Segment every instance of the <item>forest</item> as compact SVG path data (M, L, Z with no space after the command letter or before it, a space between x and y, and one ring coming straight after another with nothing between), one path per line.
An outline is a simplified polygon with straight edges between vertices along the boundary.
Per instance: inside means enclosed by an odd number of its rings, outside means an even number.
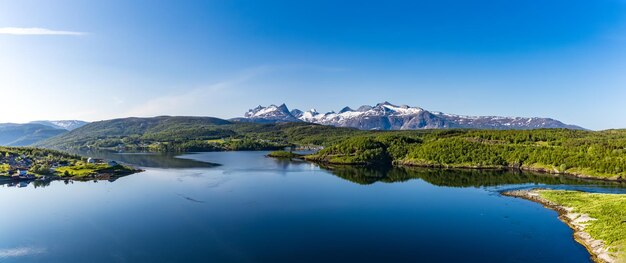
M626 130L611 130L596 132L559 129L535 130L441 130L426 132L373 132L343 140L305 158L312 161L337 164L377 165L381 164L453 168L511 168L541 171L555 173L564 173L584 176L623 180L626 176Z

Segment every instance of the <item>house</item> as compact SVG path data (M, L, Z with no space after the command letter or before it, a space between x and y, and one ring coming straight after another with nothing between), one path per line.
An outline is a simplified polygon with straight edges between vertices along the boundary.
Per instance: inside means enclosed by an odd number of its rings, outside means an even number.
M104 160L103 159L91 158L91 157L87 159L87 163L94 164L99 164L104 163Z
M24 180L31 180L36 179L36 176L32 174L29 174L27 170L25 169L20 169L16 170L16 173L11 176L13 179Z
M112 167L119 165L116 161L109 161L108 164L111 168Z

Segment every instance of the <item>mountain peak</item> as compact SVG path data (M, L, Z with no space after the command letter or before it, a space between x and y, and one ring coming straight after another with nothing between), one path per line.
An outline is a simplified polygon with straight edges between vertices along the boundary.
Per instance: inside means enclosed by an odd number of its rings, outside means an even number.
M279 110L285 111L289 111L288 108L285 103L283 103L277 107Z
M266 107L260 105L257 107L250 110L244 114L244 118L254 120L260 122L296 122L300 120L292 114L289 110L287 106L283 103L278 106L272 104ZM297 114L299 110L297 111L292 111Z
M347 106L345 107L339 111L339 114L346 112L354 111L354 110Z
M394 105L387 101L383 101L385 102L379 103L375 106L377 107L386 106L399 107L395 105Z
M297 118L300 118L304 113L304 112L298 109L294 109L290 111L290 114Z
M369 105L364 105L360 106L357 110L359 112L364 112L372 109L373 107Z

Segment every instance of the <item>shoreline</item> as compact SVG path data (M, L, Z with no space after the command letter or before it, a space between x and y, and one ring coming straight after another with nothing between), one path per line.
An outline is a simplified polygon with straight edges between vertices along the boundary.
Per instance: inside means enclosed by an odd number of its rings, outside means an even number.
M586 222L596 219L590 217L586 214L573 213L572 208L559 205L540 196L540 194L536 192L542 189L534 189L530 190L514 190L501 192L502 195L510 197L520 198L541 204L546 208L556 211L559 216L557 217L574 231L573 236L576 241L585 247L590 254L593 261L599 263L615 263L616 259L608 250L608 249L602 240L597 240L591 237L591 235L585 231Z
M532 172L549 175L560 176L564 176L572 178L594 181L599 181L617 183L626 183L626 179L619 177L600 177L581 174L560 172L552 170L548 170L543 168L521 167L502 166L498 167L476 166L470 166L464 165L456 166L442 165L420 164L411 163L411 162L394 161L389 166L397 167L434 168L449 170L459 169L476 170L510 171L528 172ZM298 159L318 164L352 166L370 166L370 164L362 163L364 164L356 163L336 163L313 160L305 158L306 154L298 157L291 157L294 159ZM267 155L267 157L276 158L280 158Z
M108 181L112 182L123 177L139 173L146 171L142 169L131 168L133 169L127 173L119 174L104 173L91 176L71 176L67 177L55 176L45 176L45 178L25 179L16 179L9 177L0 177L0 184L14 183L25 182L29 182L27 183L38 181L42 182L63 181L77 181L81 182L94 181Z

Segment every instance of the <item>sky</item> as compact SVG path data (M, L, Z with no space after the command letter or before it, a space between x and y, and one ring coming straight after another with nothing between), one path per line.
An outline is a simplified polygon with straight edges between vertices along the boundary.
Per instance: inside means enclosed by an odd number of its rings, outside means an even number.
M386 101L455 114L548 117L592 129L626 128L626 0L535 0L325 1L250 1L228 0L203 1L113 0L0 0L0 122L26 122L36 120L78 119L90 121L133 116L181 115L229 118L241 116L254 106L285 103L291 108L307 109L314 108L322 112Z

